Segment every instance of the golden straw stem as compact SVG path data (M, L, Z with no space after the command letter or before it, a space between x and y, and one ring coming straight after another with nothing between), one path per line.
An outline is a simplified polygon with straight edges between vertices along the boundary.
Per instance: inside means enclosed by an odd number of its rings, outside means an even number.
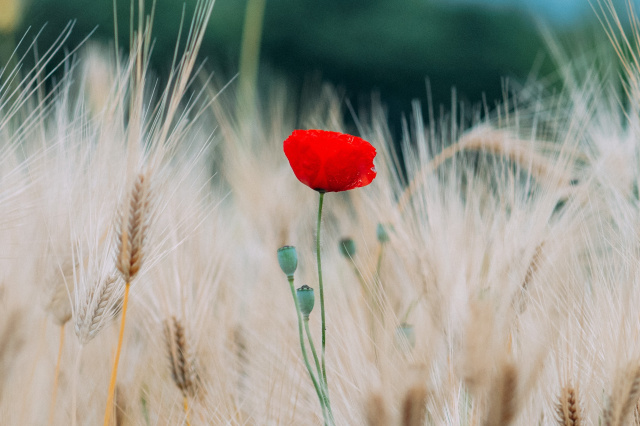
M76 358L74 369L73 383L72 388L72 402L71 407L72 405L71 411L72 415L71 420L71 426L77 426L77 386L79 378L79 374L81 358L83 347L81 345L77 353Z
M59 349L58 354L57 361L54 374L54 379L52 395L50 406L49 423L47 424L52 425L53 423L54 416L55 410L55 405L57 393L59 374L64 342L64 336L65 324L60 325L60 330Z
M130 283L126 282L123 304L121 324L120 328L117 348L109 386L108 395L103 426L109 426L110 417L111 415L114 396L117 372L120 354L123 340L126 317L128 299L128 295L130 287Z
M189 412L188 399L187 395L184 395L183 398L183 406L186 418L185 420L186 424L186 426L191 426L190 421Z

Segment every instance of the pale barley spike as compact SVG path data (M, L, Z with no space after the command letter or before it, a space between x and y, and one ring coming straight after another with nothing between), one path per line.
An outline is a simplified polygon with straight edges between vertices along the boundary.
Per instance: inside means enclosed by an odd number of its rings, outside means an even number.
M581 416L579 403L576 389L569 385L562 388L556 407L557 420L559 425L564 426L581 426Z
M79 310L75 326L75 331L81 343L85 344L95 337L100 330L107 324L108 319L116 315L121 308L120 303L112 304L119 288L117 278L113 275L108 277L103 281L98 283L98 286L90 289L84 302ZM98 299L94 302L94 297L95 291L99 291Z
M621 423L627 419L636 406L640 397L640 366L635 366L630 369L630 378L631 380L627 397L621 411L620 420L621 418Z
M120 219L120 231L118 237L118 255L116 261L116 266L122 275L126 283L130 283L138 272L141 266L143 258L143 248L148 226L149 193L148 182L143 174L139 174L134 185L131 195L128 212L125 208Z
M631 364L618 379L609 400L602 413L602 424L605 426L619 426L627 424L627 420L636 406L640 397L640 367L635 364Z
M97 334L104 324L103 318L107 315L109 316L114 314L113 309L117 310L121 308L116 305L111 309L107 309L118 288L117 283L117 278L114 276L110 276L106 278L105 283L102 287L98 301L89 325L89 338L91 338Z

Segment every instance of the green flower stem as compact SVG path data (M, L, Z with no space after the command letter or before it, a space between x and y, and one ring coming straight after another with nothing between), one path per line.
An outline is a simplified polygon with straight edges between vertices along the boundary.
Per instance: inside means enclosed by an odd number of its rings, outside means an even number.
M308 315L304 320L304 325L306 333L308 339L311 352L313 356L318 376L320 376L321 372L321 368L318 359L317 354L309 328L309 320ZM335 423L333 417L332 411L326 386L326 385L323 381L324 402L330 419L333 425Z
M410 314L417 304L419 300L419 298L415 298L410 304L402 318L401 323L406 323Z
M383 255L384 243L380 243L380 249L377 261L376 272L377 277L378 275L378 279L380 276L381 266Z
M322 338L321 356L322 370L322 377L327 393L327 399L328 397L328 385L326 373L325 355L326 349L326 325L325 314L324 295L322 275L320 242L321 220L322 211L324 196L324 192L320 192L318 213L317 220L317 236L316 241L317 263L318 270L319 290L321 314Z
M327 410L325 403L324 393L319 385L310 365L304 342L304 336L302 318L294 285L294 281L293 277L289 277L288 279L290 286L295 305L297 315L299 334L301 349L305 364L318 396L321 406L325 425L328 425Z
M316 370L318 377L321 377L321 369L314 343L313 342L311 334L309 328L309 318L303 316L303 321L306 334L308 339L311 352L313 356L316 369Z

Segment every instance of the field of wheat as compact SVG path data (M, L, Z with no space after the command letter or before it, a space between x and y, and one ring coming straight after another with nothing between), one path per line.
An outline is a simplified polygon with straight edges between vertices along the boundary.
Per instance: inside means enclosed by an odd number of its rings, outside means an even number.
M151 50L150 22L139 22L128 59L88 42L74 50L64 45L65 33L27 69L19 56L1 68L0 105L0 423L4 425L316 425L640 425L640 33L635 19L629 36L604 4L602 32L611 38L606 48L573 56L549 39L563 89L553 92L535 81L505 91L504 103L473 109L421 109L418 102L402 124L402 140L394 140L382 105L375 102L347 128L343 119L349 104L328 86L300 96L278 80L253 100L237 95L233 81L221 85L199 68L198 49L213 2L201 2L165 86L159 87L146 61ZM324 410L301 354L296 305L277 256L278 247L296 246L298 259L294 285L318 288L316 241L318 194L298 181L283 153L283 142L294 129L322 129L357 134L375 147L377 176L367 187L324 195L321 248L326 314L326 380L332 415ZM321 339L320 307L316 306L307 324L319 350ZM51 63L57 51L69 52L63 63ZM610 65L622 57L622 73Z

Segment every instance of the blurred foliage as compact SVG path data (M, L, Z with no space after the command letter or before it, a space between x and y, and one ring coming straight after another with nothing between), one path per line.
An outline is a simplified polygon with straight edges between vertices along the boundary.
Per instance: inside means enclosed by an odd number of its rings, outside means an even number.
M319 72L323 78L343 87L351 99L366 99L372 90L379 91L392 112L408 111L411 98L426 98L425 79L430 79L435 104L451 105L451 87L456 86L459 99L479 104L484 92L490 104L502 97L502 78L507 77L523 80L532 69L537 57L546 50L538 29L530 18L516 10L488 9L477 6L453 7L423 0L267 0L261 54L263 63L280 73L284 73L294 87L300 87L306 77ZM76 21L72 39L67 42L73 47L95 29L92 40L113 40L113 4L111 0L31 0L26 8L22 26L17 32L22 35L30 26L32 35L46 24L40 37L42 47L54 39L70 19ZM208 58L209 67L229 77L237 72L240 45L246 0L217 0L201 55ZM152 63L154 70L161 76L168 71L184 9L187 28L196 1L158 0L153 33L155 42ZM120 47L126 49L129 39L130 3L120 0L117 5ZM544 60L538 71L543 75L552 71L553 66L550 60Z

